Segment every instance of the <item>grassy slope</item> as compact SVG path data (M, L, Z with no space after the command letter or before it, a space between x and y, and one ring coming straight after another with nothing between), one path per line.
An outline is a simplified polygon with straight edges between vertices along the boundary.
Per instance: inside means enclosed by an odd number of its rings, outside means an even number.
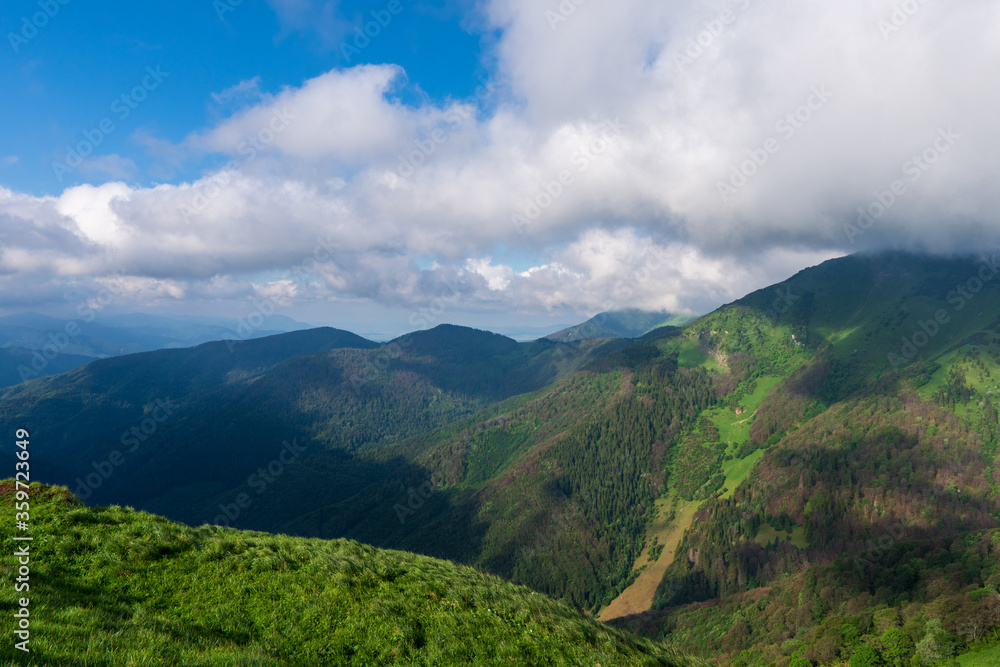
M125 665L348 665L408 664L419 665L696 665L660 644L607 627L535 592L454 564L402 552L382 551L347 540L320 541L216 528L190 528L156 516L117 507L87 509L64 489L32 485L31 578L32 659L38 664ZM14 608L13 560L7 548L0 571L0 607L7 618ZM13 518L12 482L0 482L0 534L8 546ZM0 660L10 661L14 650L9 639L0 645Z
M684 534L691 526L700 503L693 501L679 501L673 508L674 518L668 522L661 521L659 516L648 525L646 536L646 546L636 563L635 567L642 569L635 582L599 613L599 620L607 621L644 612L651 608L658 587L668 566L672 563L676 555L676 550ZM654 540L664 548L654 563L646 565L650 547Z
M979 652L969 653L959 657L958 661L961 667L994 667L1000 664L1000 645L987 648Z

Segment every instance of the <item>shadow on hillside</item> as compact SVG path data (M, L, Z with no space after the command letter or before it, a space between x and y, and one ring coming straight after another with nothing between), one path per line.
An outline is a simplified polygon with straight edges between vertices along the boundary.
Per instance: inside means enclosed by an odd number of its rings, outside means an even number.
M442 478L401 458L383 465L391 471L379 477L349 497L336 502L310 506L308 510L293 514L280 525L280 531L298 536L328 539L348 538L382 548L397 549L462 562L470 562L479 551L488 526L474 518L478 507L476 493L449 487L442 488L437 482Z
M739 594L751 580L760 587L779 584L791 572L818 566L834 568L840 588L896 601L911 593L919 575L907 563L935 552L949 559L953 542L978 531L997 528L989 493L960 492L966 482L969 488L990 489L985 467L972 471L967 462L977 459L981 444L978 435L933 406L916 401L885 398L878 411L870 411L868 401L833 409L772 446L758 465L755 477L736 499L708 505L697 528L688 533L656 594L657 603L665 608ZM761 547L753 541L754 534L740 533L745 549L731 549L728 541L719 542L717 536L744 530L756 518L762 525L779 518L804 530L809 545L800 549L784 538ZM916 433L916 423L934 424L939 431ZM642 614L622 622L643 624L650 620ZM739 503L760 508L759 513L739 511ZM956 592L964 584L953 582Z

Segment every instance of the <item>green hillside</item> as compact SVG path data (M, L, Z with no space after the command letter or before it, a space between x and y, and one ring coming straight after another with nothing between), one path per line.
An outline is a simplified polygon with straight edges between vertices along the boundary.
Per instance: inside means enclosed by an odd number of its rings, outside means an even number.
M156 516L118 507L87 508L63 488L31 485L31 530L29 599L31 656L16 651L9 635L0 646L0 660L10 665L212 665L658 665L682 667L704 664L677 654L664 645L606 626L528 589L446 562L401 552L382 551L347 540L319 541L209 527L191 528ZM5 549L0 566L0 606L6 619L20 606L13 588L16 565L11 549ZM8 480L0 482L0 538L9 546L14 518L14 484Z
M154 446L108 494L195 525L211 522L311 537L340 538L457 561L523 585L591 613L601 611L637 581L652 552L652 528L662 531L684 510L651 610L615 621L729 666L832 667L844 662L932 667L1000 633L994 535L1000 523L997 398L1000 384L1000 265L969 258L933 258L898 253L833 259L676 329L658 330L638 341L521 344L493 335L448 326L414 336L403 351L345 349L295 356L260 372L234 374L180 398L186 409L156 432ZM98 391L91 368L13 389L0 398L0 418L35 428L84 471L110 441L99 425L118 414L141 419L143 406L117 387L141 372L125 358L112 384ZM307 449L263 483L266 467L295 437ZM356 391L348 380L364 373L365 382Z
M751 296L699 321L697 336L720 356L752 355L753 339L776 323L809 359L768 394L754 414L742 452L765 449L759 464L734 493L712 498L703 506L660 585L656 611L621 622L731 664L743 666L943 665L967 647L1000 636L1000 577L998 520L996 374L1000 371L998 278L984 262L887 255L845 258L803 272L782 285Z

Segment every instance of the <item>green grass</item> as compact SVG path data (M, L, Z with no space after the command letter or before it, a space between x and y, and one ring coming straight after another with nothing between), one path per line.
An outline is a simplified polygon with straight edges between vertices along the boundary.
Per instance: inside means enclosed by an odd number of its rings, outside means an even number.
M688 368L700 366L704 364L710 360L709 355L694 342L686 342L679 350L678 362L680 366Z
M722 466L726 479L724 487L726 490L722 495L723 498L728 498L732 496L736 488L748 477L750 472L763 455L765 450L759 449L742 459L735 459L730 461L724 462Z
M746 411L751 412L756 410L770 391L784 380L785 376L764 376L756 379L756 385L754 391L739 401Z
M751 413L743 413L738 415L731 409L727 407L709 409L703 413L713 424L718 429L720 436L720 441L732 446L741 444L749 439L749 433L752 422Z
M513 665L698 665L661 644L610 628L536 592L449 562L397 551L385 551L347 540L322 541L211 527L192 528L152 515L118 507L86 508L64 488L31 486L31 664L86 665ZM11 545L14 505L13 484L0 481L0 536L5 546L0 568L0 610L9 620L21 593L14 593L15 562ZM0 650L0 664L28 664L15 650L9 633Z
M978 652L965 654L959 657L958 661L961 667L994 667L1000 664L1000 645L995 645Z
M787 541L795 547L799 549L804 549L809 547L809 542L806 538L804 528L800 526L793 527L791 533L784 531L778 531L769 525L762 525L754 539L760 546L766 546L774 543L778 540Z
M726 407L715 408L705 411L704 415L709 418L719 431L721 441L737 448L741 444L748 441L754 414L769 392L784 380L784 376L764 376L756 379L754 390L741 398L739 404L742 411L739 415L733 410Z

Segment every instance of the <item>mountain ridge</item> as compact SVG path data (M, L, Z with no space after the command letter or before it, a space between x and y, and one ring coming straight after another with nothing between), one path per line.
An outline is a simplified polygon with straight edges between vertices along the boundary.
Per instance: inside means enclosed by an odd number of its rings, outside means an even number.
M991 600L1000 572L973 563L1000 519L995 394L1000 393L1000 284L976 258L940 258L888 252L830 260L718 309L680 328L656 331L636 341L517 344L501 336L454 327L421 332L372 350L342 349L287 359L273 370L191 403L192 414L167 423L155 437L167 444L209 434L214 449L200 454L220 470L263 439L254 463L218 487L178 486L149 506L197 524L218 517L232 524L310 536L343 537L466 563L597 613L636 583L657 552L652 525L671 530L678 543L648 610L616 621L661 637L676 632L684 648L740 667L851 661L863 643L879 656L892 652L883 635L890 628L953 656L977 636L962 632L969 618L940 610L953 603L977 609ZM258 501L247 475L300 433L309 434L310 451L287 465ZM79 399L65 380L44 380L0 396L0 418L20 404L19 420L32 420L31 393L54 382ZM958 589L943 585L944 546L962 572ZM738 599L753 599L756 616L743 618L732 607ZM184 456L171 444L159 452L159 466ZM898 591L884 582L895 577L924 587ZM914 576L894 549L924 563ZM393 423L407 415L421 415L408 432ZM705 609L726 608L724 629ZM893 543L875 551L868 545L887 533ZM242 492L253 502L226 515ZM281 393L298 384L307 389L290 400ZM865 576L848 576L857 558L864 564ZM897 622L872 620L890 608ZM214 421L239 425L228 432L210 426ZM936 527L942 539L928 543L927 530ZM695 507L691 524L674 524ZM176 480L190 480L191 474L177 467ZM916 509L911 497L929 500Z

